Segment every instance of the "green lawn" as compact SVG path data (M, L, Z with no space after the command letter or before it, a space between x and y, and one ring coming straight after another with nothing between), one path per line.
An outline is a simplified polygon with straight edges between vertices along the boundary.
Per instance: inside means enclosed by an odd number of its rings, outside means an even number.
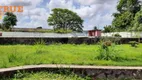
M125 60L118 61L114 61L110 60L109 61L105 60L100 60L96 59L96 56L99 54L98 49L98 45L87 45L83 44L79 45L67 44L53 44L51 45L0 45L0 68L17 66L35 64L71 64L88 65L107 65L124 66L142 66L142 44L138 44L140 45L136 48L132 47L129 45L119 45L115 46L115 50L116 49L120 52L115 55L117 55Z

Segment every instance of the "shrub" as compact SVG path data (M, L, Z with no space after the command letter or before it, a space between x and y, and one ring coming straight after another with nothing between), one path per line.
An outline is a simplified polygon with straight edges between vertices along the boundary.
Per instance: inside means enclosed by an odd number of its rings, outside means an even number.
M99 54L96 58L100 60L113 60L118 61L120 58L118 56L119 51L115 49L115 46L112 46L112 45L111 41L107 41L109 42L104 42L104 43L100 45L98 50L99 52Z
M116 44L120 44L121 40L120 42L121 38L119 37L116 38L112 37L103 37L102 36L101 41L106 42L107 41L111 41L111 42Z
M110 41L106 41L102 44L105 46L111 46L112 44L112 42Z
M116 37L123 37L119 34L117 33L112 36Z
M130 41L129 44L133 47L137 47L137 46L139 43L135 41Z

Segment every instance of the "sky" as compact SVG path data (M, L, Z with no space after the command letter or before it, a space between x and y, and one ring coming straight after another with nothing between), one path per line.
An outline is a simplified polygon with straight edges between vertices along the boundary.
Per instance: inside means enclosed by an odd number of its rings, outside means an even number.
M11 6L9 5L16 6L24 6L24 8L23 13L14 13L16 14L18 19L17 26L14 27L23 28L35 28L40 26L44 28L47 28L52 29L52 26L48 26L47 20L51 13L52 13L52 9L57 8L65 8L73 11L77 13L84 21L83 26L84 26L84 30L89 30L93 29L94 26L96 26L100 29L104 29L102 28L106 25L110 25L112 22L113 18L112 14L116 12L116 6L119 0L0 0L0 6ZM0 20L1 23L3 21L1 20Z

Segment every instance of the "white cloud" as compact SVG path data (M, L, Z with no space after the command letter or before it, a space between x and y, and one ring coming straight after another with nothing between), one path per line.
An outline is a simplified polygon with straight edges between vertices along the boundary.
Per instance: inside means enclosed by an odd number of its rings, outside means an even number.
M47 8L51 9L50 10L50 11L55 8L62 8L73 9L74 8L73 4L73 0L50 0L49 4L48 2L47 4Z
M0 0L0 5L23 5L24 7L24 12L21 14L20 12L18 16L17 14L18 19L18 23L17 27L36 27L40 26L48 28L47 27L47 19L53 8L66 8L75 12L85 21L84 24L85 29L91 29L95 26L98 26L103 27L103 26L111 24L111 22L113 18L111 15L112 15L112 13L116 12L116 5L118 0L85 0L51 0L48 2L43 2L47 0ZM46 5L44 5L44 8L42 2L47 4ZM78 3L78 8L77 6ZM40 7L41 5L42 7Z
M87 5L98 4L104 4L105 3L110 4L115 2L116 1L118 0L86 0L88 1L84 0L74 0L76 1L83 5Z
M43 28L48 28L47 21L47 20L49 13L45 10L47 9L41 8L34 8L36 9L32 9L29 11L25 11L22 16L23 17L21 21L20 21L18 26L16 27L28 27L26 28L31 27L35 27L33 28L40 26L45 27ZM26 20L31 20L27 22ZM20 23L21 22L23 23Z
M71 10L77 13L81 18L85 20L84 25L85 28L83 29L91 29L95 26L98 26L103 27L103 26L111 24L113 17L112 18L112 13L116 12L116 8L115 7L117 3L117 0L86 0L88 1L84 0L51 0L48 4L47 2L47 6L51 11L54 8L66 8ZM80 5L80 7L78 8L75 7L77 6L72 3L74 2L79 3Z

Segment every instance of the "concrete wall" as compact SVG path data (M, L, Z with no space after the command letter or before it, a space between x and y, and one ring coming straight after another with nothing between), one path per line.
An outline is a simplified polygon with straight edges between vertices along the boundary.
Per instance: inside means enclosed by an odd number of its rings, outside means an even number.
M109 37L113 37L111 36L115 34L119 34L123 37L121 38L136 38L141 37L142 39L142 32L114 32L110 33L102 33L102 36Z
M39 37L46 38L64 38L77 37L87 37L89 36L85 33L72 33L64 34L50 33L39 33L35 32L37 33L31 32L0 32L2 33L2 37L1 35L0 38L3 37L20 37L25 38L23 37L30 38L28 37L33 38L31 37L36 38L41 38Z

